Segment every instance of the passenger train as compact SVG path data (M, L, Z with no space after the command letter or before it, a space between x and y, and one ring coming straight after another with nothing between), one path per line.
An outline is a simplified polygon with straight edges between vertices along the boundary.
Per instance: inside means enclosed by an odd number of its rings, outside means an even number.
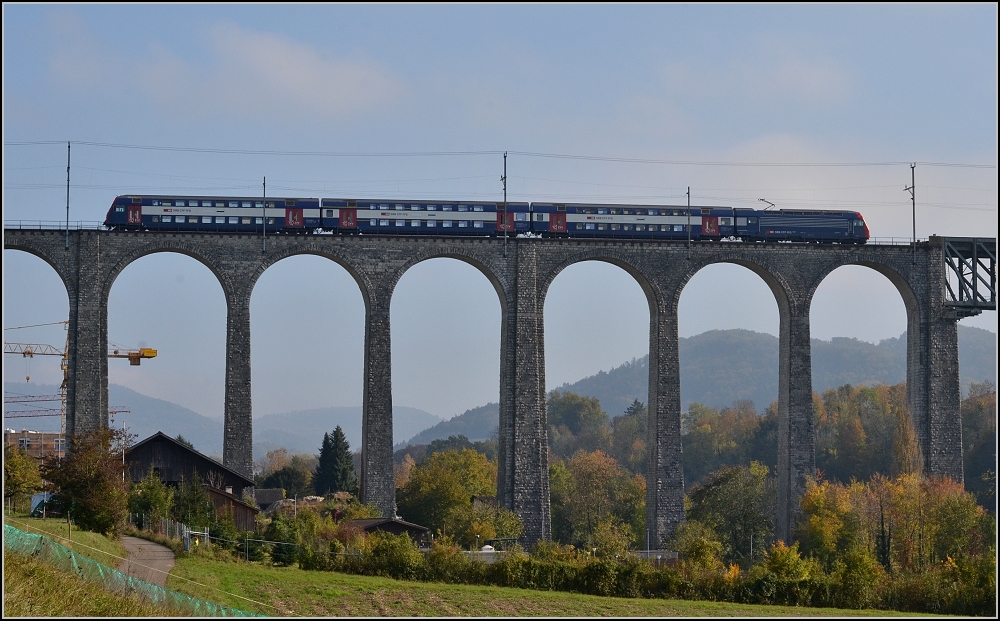
M865 244L870 232L861 214L853 211L817 210L759 210L743 208L613 204L410 200L375 200L319 198L265 198L188 196L123 195L115 198L104 225L113 230L279 234L343 234L471 236L517 236L615 238L710 241L722 240L842 243Z

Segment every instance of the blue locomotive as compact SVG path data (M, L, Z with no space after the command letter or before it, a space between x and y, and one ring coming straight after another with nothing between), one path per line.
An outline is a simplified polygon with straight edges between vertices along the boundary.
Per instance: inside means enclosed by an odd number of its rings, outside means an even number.
M126 195L115 197L104 224L112 230L126 230L296 234L330 233L339 234L488 236L530 234L546 237L574 237L685 240L739 240L751 242L782 241L864 244L869 238L869 229L860 213L852 211L820 210L759 210L738 208L608 204L406 200L363 200L323 198L271 198Z

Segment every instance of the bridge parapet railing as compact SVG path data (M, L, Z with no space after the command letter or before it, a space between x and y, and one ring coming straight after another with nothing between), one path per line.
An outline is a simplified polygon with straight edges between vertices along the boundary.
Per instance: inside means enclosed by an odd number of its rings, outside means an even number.
M60 230L65 231L67 228L67 221L18 220L4 220L4 229L39 230ZM104 223L99 221L69 221L69 230L102 230L104 227Z

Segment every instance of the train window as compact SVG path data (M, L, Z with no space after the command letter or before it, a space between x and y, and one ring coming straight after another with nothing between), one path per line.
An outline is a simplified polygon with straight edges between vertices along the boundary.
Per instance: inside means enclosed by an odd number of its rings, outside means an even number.
M707 215L711 214L711 209L709 208L702 208L701 211L701 213Z
M228 222L230 224L238 224L239 222L239 217L229 217Z
M207 224L212 223L213 219L211 216L203 216L202 219L202 223L203 223Z
M757 218L748 218L748 223L751 225L753 225L757 223Z
M257 217L253 220L255 221L254 223L258 225L262 224L263 222L263 218L261 217Z
M400 227L405 226L406 222L404 219L398 219L393 222L395 222L395 226Z
M557 205L556 207L556 211L561 212L565 212L566 210L566 206L564 205Z
M474 228L483 228L484 224L483 225L483 221L479 220L473 222L474 226Z
M271 202L267 202L267 208L273 208L275 207L275 203L273 201Z
M652 216L656 216L659 215L659 210L657 209L649 209L648 211L648 215Z
M125 211L125 207L116 207L115 210L115 212L120 213L124 213Z
M410 223L411 227L419 227L421 223L421 221L419 220L411 220Z
M635 230L638 231L645 231L646 229L646 225L644 224L637 224Z
M583 230L584 228L584 223L576 223L576 227L574 227L578 230Z
M245 201L243 202L242 203L242 208L250 208L252 207L252 203L249 201Z
M483 207L484 206L478 205L474 206L473 207L473 211L477 212L481 212L484 210Z
M378 219L370 219L369 224L371 226L377 226L378 221L376 220Z
M625 215L631 215L632 211L629 209L622 209L622 213Z
M249 217L243 217L241 223L244 224L251 224L251 218Z
M285 199L285 206L288 207L295 207L296 203L295 199Z
M444 220L443 222L442 220L442 227L447 228L449 228L453 226L453 221L448 220Z
M620 229L620 225L616 223L612 223L611 225L610 223L610 230L616 231Z
M254 207L259 209L263 209L264 208L264 204L263 201L257 201L254 203Z
M162 202L156 199L153 199L151 202L152 206L160 206Z
M163 206L170 206L172 205L172 201L168 200L161 201Z
M722 226L731 226L732 224L732 218L725 217L721 217L718 223Z
M420 210L420 205L416 204L411 204L411 209L412 211L416 211Z
M131 200L132 204L141 204L141 198L137 197L133 197Z
M855 225L853 226L863 226L864 224L865 223L861 220L854 220L853 224Z
M436 221L434 220L430 220L426 221L426 226L432 228L434 228L436 225Z
M230 201L227 205L231 208L238 208L239 204L238 205L238 201ZM224 207L224 205L222 204L217 204L217 207Z
M600 223L597 225L597 229L600 230L606 230L606 224L602 223Z
M175 217L175 222L180 223L185 223L186 217L181 215L179 215Z
M328 210L325 210L326 215L324 216L327 218L332 218L334 217L333 212L335 210L330 209L326 209Z
M608 212L612 215L616 215L619 213L619 209L615 208L611 208Z
M623 230L627 231L631 231L633 229L633 225L631 224L624 224L623 226Z
M606 214L608 213L608 209L606 208L598 208L597 211L598 214Z
M458 223L458 227L461 228L467 228L468 226L468 221L459 221Z
M353 200L348 200L346 205L350 208L356 208L357 206L357 201Z
M673 230L676 232L683 232L685 229L684 225L674 225Z
M426 208L429 211L434 211L436 210L436 206L434 205L427 205Z
M186 205L186 202L183 200L178 200L174 202L176 206L180 206L182 207Z
M161 217L161 222L168 223L172 221L172 217L167 215L165 215Z
M468 206L466 205L459 205L458 207L458 211L461 212L467 212L468 210Z
M515 213L514 216L515 221L528 221L528 215L530 214L524 213Z
M540 213L539 212L536 216L535 220L540 222L544 220L544 215Z
M393 208L397 210L401 210L405 209L404 205L400 204L395 204Z
M271 225L275 224L275 218L272 217L267 219L267 224Z
M223 216L217 216L215 219L216 224L223 224L226 222L226 218Z
M159 221L159 217L154 215L154 216L151 217L152 222L156 223L157 222Z
M451 211L453 210L453 206L451 205L442 205L442 211Z

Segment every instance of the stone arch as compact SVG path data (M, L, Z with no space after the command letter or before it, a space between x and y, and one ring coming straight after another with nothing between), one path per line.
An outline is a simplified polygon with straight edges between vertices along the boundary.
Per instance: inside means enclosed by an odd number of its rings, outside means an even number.
M399 281L408 270L418 264L433 259L441 258L454 259L470 265L481 273L490 282L497 294L501 309L502 317L506 312L509 301L510 283L505 273L490 266L490 261L476 254L452 250L444 251L427 251L409 256L385 281L385 285L391 295Z
M350 274L358 286L367 309L370 297L369 293L372 289L372 283L365 273L358 269L354 264L342 257L321 248L310 245L292 245L283 248L277 252L267 254L252 273L251 280L247 283L248 289L248 295L252 296L253 291L261 276L271 267L285 259L295 256L306 255L317 256L328 260L341 267Z
M209 269L216 278L224 294L227 305L231 303L231 288L228 281L213 260L194 250L168 240L160 241L160 238L154 238L154 242L145 244L129 251L119 257L105 274L102 281L101 298L105 307L114 283L123 270L139 259L149 255L160 253L173 253L187 256L197 261Z
M564 259L549 268L539 280L538 294L544 309L544 301L547 297L549 287L558 275L569 266L587 261L599 261L608 263L620 268L630 275L645 293L649 307L651 322L657 311L657 305L662 299L662 294L659 290L646 275L646 270L650 268L644 265L629 253L610 249L595 249L577 253Z
M780 313L788 313L795 297L791 294L790 284L784 274L774 266L765 261L761 261L756 258L749 258L742 253L735 252L711 255L704 258L692 261L689 269L685 270L680 280L672 291L669 300L669 311L676 316L678 310L680 298L688 282L699 272L706 267L716 264L725 263L735 264L750 270L763 280L773 294Z
M5 239L4 250L17 250L36 257L40 259L50 267L58 275L64 286L67 293L68 298L71 298L71 294L75 289L74 281L62 270L54 259L46 252L29 244L23 244L17 243L11 244L7 244Z

